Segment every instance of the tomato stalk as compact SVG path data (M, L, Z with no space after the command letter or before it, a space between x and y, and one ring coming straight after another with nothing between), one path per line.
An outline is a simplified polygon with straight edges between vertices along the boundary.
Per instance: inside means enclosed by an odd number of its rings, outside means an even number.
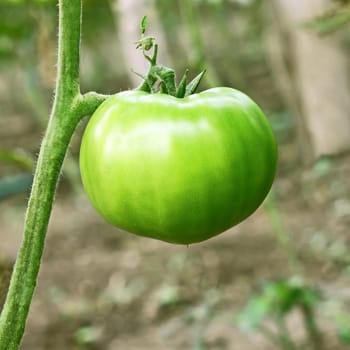
M9 288L0 319L0 350L18 350L23 335L30 306L35 289L43 251L48 223L52 208L55 192L63 161L71 138L77 125L83 116L93 113L100 103L105 100L106 96L91 92L84 95L80 94L79 79L79 63L81 12L81 0L59 0L59 36L57 74L55 97L46 132L40 150L25 219L23 239L13 271Z
M157 92L170 95L179 98L183 98L196 92L204 74L205 74L205 70L199 74L189 83L187 83L188 77L188 71L187 69L178 86L176 86L176 76L175 71L171 68L157 64L158 46L153 36L144 36L147 26L147 18L145 15L141 21L140 30L141 28L141 39L136 44L136 48L140 48L146 60L150 63L150 67L146 76L134 71L134 73L141 77L144 80L140 86L136 90L144 91L150 93L157 93ZM152 49L153 49L152 57L146 53Z

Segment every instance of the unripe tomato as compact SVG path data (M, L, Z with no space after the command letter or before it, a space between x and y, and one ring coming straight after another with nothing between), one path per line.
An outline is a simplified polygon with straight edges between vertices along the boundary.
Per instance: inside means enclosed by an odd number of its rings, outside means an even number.
M257 209L269 191L275 175L277 156L277 148L274 136L266 117L257 105L246 94L230 88L215 88L180 99L166 94L151 94L139 91L127 91L111 96L96 110L88 124L82 139L80 154L80 166L83 185L94 207L110 223L129 232L174 243L185 244L203 241L224 231L245 219Z

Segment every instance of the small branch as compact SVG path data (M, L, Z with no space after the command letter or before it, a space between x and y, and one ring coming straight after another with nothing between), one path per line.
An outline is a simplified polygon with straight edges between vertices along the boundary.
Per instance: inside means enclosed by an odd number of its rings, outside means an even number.
M111 95L98 94L100 93L92 92L88 92L83 95L79 95L76 103L74 109L77 115L81 118L85 117L85 116L93 114L94 111L98 108L100 104L106 100Z
M156 42L154 37L143 37L147 26L146 17L143 17L140 25L141 31L141 39L136 42L136 48L141 48L144 58L149 62L150 66L148 71L145 77L141 74L134 72L144 80L135 90L142 91L149 93L159 93L173 96L179 98L183 98L195 93L206 70L204 70L187 85L188 70L186 70L185 74L178 87L176 85L176 75L174 69L157 64L158 49L158 45ZM153 53L152 57L146 54L146 51L153 49Z
M272 231L281 247L285 252L288 260L288 264L289 272L293 275L300 274L301 268L292 239L290 233L284 223L275 198L272 191L267 198L264 203L264 207L268 216L269 221L272 228Z
M263 336L273 344L280 346L280 340L278 336L272 331L267 327L262 324L258 327L258 329L262 335Z
M302 305L301 307L301 311L303 316L305 328L306 328L309 338L310 342L312 346L315 350L320 350L324 349L322 334L321 333L317 326L315 318L314 311L311 307L306 305Z
M157 64L158 52L158 44L156 44L158 43L154 44L154 48L153 55L150 62L151 62L151 65L154 66Z
M277 316L274 320L278 331L279 337L279 341L281 348L285 349L286 350L297 350L298 348L296 344L294 342L289 333L289 330L287 326L286 327L285 318L282 316Z

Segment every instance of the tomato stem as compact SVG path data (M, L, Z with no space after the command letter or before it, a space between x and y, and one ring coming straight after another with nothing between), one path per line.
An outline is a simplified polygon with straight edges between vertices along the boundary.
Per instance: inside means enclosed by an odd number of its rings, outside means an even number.
M136 48L140 48L144 57L150 64L149 70L145 76L137 72L132 71L137 75L143 79L143 81L140 86L135 89L138 90L150 93L161 93L171 95L178 98L183 98L195 93L206 70L203 71L188 84L187 85L188 73L188 69L177 87L176 85L176 76L175 71L171 68L157 64L158 49L158 45L155 40L155 38L150 36L146 37L144 36L147 26L147 17L143 16L140 26L141 30L141 39L136 42ZM153 55L151 57L145 52L153 49Z
M23 335L30 306L35 289L43 251L47 229L57 184L64 158L71 138L77 125L82 117L93 112L107 96L92 92L82 95L80 94L79 79L79 63L81 12L81 0L59 0L59 38L56 88L54 101L46 132L40 150L25 219L23 239L13 271L9 288L6 299L0 318L0 350L17 350L20 344Z

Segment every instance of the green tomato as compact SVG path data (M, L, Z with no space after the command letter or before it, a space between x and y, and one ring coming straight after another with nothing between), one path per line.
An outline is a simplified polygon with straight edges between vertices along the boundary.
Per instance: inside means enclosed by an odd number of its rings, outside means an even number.
M266 117L260 109L248 96L234 89L221 87L212 89L180 99L169 95L130 91L122 92L110 97L96 110L88 124L82 139L80 154L80 166L83 185L94 207L110 223L122 229L136 234L174 243L185 244L203 241L224 231L245 219L257 209L269 191L275 175L277 156L277 148L274 136Z

